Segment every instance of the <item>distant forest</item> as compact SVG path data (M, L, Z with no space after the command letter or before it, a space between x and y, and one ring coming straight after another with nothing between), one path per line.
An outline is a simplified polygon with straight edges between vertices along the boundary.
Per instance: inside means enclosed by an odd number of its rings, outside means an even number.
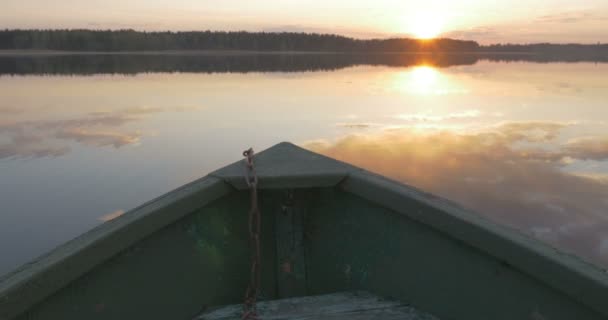
M0 34L0 49L27 50L106 51L148 51L171 50L236 50L259 51L299 51L372 52L388 52L455 51L476 51L479 47L477 42L446 39L439 39L432 41L399 38L376 40L360 40L342 36L325 34L292 33L238 32L205 31L201 32L141 32L130 30L109 31L89 30L2 30Z
M286 51L309 52L353 52L368 53L391 52L477 52L494 53L498 52L521 53L531 53L547 55L585 55L590 57L608 55L608 44L585 45L581 44L551 44L547 43L531 44L501 44L482 46L476 42L450 39L421 40L405 38L379 39L364 40L329 34L291 33L287 32L274 33L260 32L228 32L216 31L184 32L145 32L130 30L86 30L0 30L0 50L45 50L103 52L138 51L172 51L205 50L248 51Z

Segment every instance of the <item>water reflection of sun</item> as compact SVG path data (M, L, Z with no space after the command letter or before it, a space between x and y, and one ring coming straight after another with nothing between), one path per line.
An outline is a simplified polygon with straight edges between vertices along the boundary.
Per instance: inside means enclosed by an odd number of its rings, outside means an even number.
M395 90L418 95L441 95L455 93L466 93L466 91L458 88L458 85L450 81L450 77L444 74L434 67L429 65L420 65L412 68L409 68L395 76L392 86Z
M435 90L438 81L439 73L435 68L425 65L421 65L406 70L395 75L394 83L393 87L399 91L404 91L410 93L424 95L432 94Z
M438 75L438 71L434 68L429 66L418 66L413 68L410 72L409 85L413 91L420 93L427 94L431 93L432 90L437 82Z

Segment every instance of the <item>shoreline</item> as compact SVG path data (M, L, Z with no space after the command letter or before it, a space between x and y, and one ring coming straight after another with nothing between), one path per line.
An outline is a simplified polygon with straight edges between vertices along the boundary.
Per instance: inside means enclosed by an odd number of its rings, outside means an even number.
M201 56L224 55L242 56L253 55L353 55L534 55L539 54L534 52L499 52L477 51L465 51L461 52L451 51L403 51L397 52L393 51L381 52L323 51L260 51L238 50L185 50L131 51L74 51L52 50L0 50L0 57L23 56L56 56L111 55L146 55L161 56L165 55L170 56Z

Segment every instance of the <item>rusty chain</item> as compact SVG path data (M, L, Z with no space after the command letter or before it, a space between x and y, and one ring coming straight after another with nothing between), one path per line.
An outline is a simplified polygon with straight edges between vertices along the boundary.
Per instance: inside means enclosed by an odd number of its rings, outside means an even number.
M256 301L259 293L260 277L260 220L260 211L258 207L258 199L257 188L258 180L253 161L254 155L254 149L250 148L242 153L245 158L246 168L245 178L247 186L249 187L251 201L249 213L249 239L251 254L251 260L250 281L245 293L242 318L244 320L258 320Z

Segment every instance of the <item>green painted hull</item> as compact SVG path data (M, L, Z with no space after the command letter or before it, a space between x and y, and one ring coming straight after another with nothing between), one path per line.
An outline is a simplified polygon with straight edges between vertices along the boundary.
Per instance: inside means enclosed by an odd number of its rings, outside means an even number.
M337 161L282 143L256 156L260 186L260 205L262 213L262 279L261 298L267 300L293 296L314 295L343 291L362 290L397 299L445 319L488 320L539 319L608 319L608 274L602 270L559 252L512 230L496 225L447 201ZM237 162L112 220L0 279L0 319L192 319L209 307L237 303L242 300L249 276L247 217L249 198L242 175L243 162Z

